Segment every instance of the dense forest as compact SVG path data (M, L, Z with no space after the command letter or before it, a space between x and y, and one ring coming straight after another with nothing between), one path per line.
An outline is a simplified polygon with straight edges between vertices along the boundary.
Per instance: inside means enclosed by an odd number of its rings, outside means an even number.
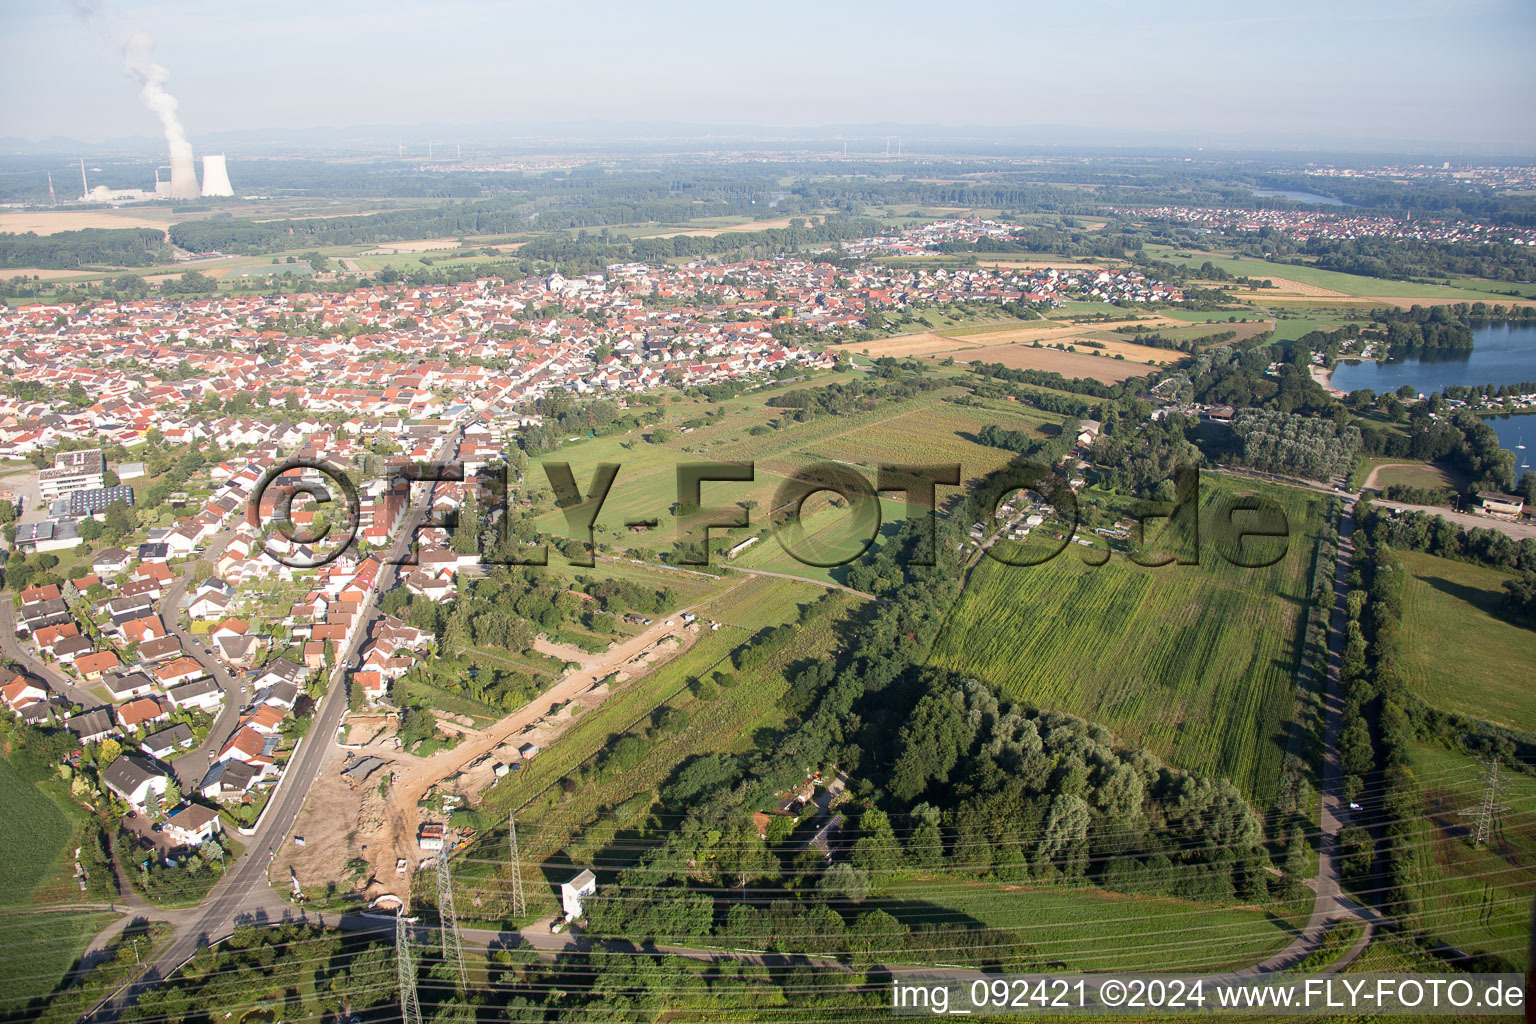
M83 265L148 266L164 260L168 255L165 250L166 232L151 228L93 229L57 232L49 235L0 233L0 268L74 269Z

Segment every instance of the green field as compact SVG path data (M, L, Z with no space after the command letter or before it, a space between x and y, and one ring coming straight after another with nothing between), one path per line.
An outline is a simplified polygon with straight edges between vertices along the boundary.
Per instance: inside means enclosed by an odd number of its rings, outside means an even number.
M39 886L55 872L72 831L70 823L52 800L25 779L4 759L0 759L0 819L9 823L0 839L0 904L13 905L27 903Z
M38 914L0 914L0 944L7 952L0 960L0 1020L26 1020L34 1016L26 1007L31 1000L45 998L64 981L93 936L117 916L103 911Z
M959 388L947 388L899 401L884 401L877 410L846 415L821 415L803 423L791 421L782 410L764 405L767 398L800 387L819 386L842 378L826 374L812 381L754 393L713 404L691 399L666 405L663 425L675 434L661 445L645 441L642 432L569 441L539 461L568 461L579 485L587 485L600 462L617 462L621 467L595 526L597 539L628 547L664 548L677 539L677 523L670 513L677 499L676 467L692 461L746 461L755 465L752 483L704 483L701 496L705 507L727 507L742 501L757 502L749 517L754 530L762 526L788 476L818 460L829 460L861 467L872 485L874 468L881 463L959 463L968 479L1007 463L1010 453L970 440L984 425L995 422L1013 429L1037 430L1060 419L1023 408L985 410L963 407L942 400L962 394ZM563 513L553 509L538 518L540 530L556 535L568 533ZM623 525L627 520L658 518L658 530L633 534ZM723 409L725 413L681 434L679 425L700 418L710 409ZM542 471L535 468L528 477L534 489L548 488ZM724 537L744 540L749 531L718 531ZM772 423L779 427L753 436L749 430Z
M1241 488L1237 493L1264 493L1284 503L1290 521L1291 541L1285 558L1268 568L1242 569L1222 559L1211 545L1209 509L1230 484L1202 481L1203 530L1201 564L1145 569L1117 556L1100 568L1087 568L1072 547L1042 566L1014 567L986 559L975 570L932 654L937 665L993 683L1010 696L1032 706L1068 711L1108 726L1122 745L1147 747L1178 767L1228 777L1262 807L1268 805L1280 774L1313 555L1313 537L1322 499L1305 492L1280 488Z
M1432 705L1528 732L1536 732L1536 703L1531 694L1532 666L1536 666L1536 631L1512 623L1497 615L1507 573L1416 552L1403 551L1398 555L1412 576L1407 585L1404 604L1403 667L1413 689Z
M839 609L851 606L858 599L834 596L835 607L806 625L791 643L758 666L737 672L728 661L731 652L760 628L795 620L801 605L822 597L822 590L802 583L758 577L742 580L699 610L700 618L723 622L721 630L702 633L689 650L617 691L595 711L584 716L526 768L486 794L486 807L499 813L516 808L523 858L557 868L569 857L590 862L620 831L612 810L635 795L652 793L680 762L697 753L748 751L758 730L783 726L784 714L777 702L789 686L782 669L801 659L826 656L836 646ZM672 708L689 715L687 726L676 732L652 734L652 746L638 763L621 772L598 772L567 793L561 782L598 762L616 735L637 730L661 708ZM471 849L466 872L455 872L462 885L485 896L476 917L495 919L502 910L504 858ZM737 686L719 688L713 699L702 699L689 690L690 680L712 676L717 670L735 674ZM541 902L546 890L535 884Z
M1388 486L1403 485L1427 489L1462 488L1469 482L1463 474L1436 463L1408 462L1387 458L1365 460L1360 475L1362 481L1367 478L1372 469L1381 467L1374 484L1375 489L1384 491Z
M1366 277L1320 269L1306 265L1295 265L1248 258L1236 258L1223 254L1209 254L1197 253L1182 257L1166 246L1146 246L1148 256L1197 268L1207 261L1236 277L1267 278L1280 278L1339 292L1346 296L1413 298L1477 301L1490 298L1486 292L1458 288ZM1262 300L1265 292L1261 291L1244 295Z
M1067 886L1029 887L923 879L891 886L873 903L910 925L953 922L959 925L974 922L1013 933L1048 963L1060 963L1069 971L1215 971L1250 966L1284 947L1296 934L1290 920L1252 907L1221 907L1164 897L1132 896L1096 889Z
M1528 963L1528 941L1532 900L1536 893L1536 777L1503 772L1500 802L1506 809L1499 814L1491 841L1476 848L1468 838L1469 818L1461 812L1477 803L1483 790L1477 764L1471 759L1436 746L1414 745L1413 770L1424 791L1425 811L1418 840L1420 884L1413 892L1419 912L1409 926L1422 928L1435 938L1471 953L1485 952L1500 955L1523 970Z

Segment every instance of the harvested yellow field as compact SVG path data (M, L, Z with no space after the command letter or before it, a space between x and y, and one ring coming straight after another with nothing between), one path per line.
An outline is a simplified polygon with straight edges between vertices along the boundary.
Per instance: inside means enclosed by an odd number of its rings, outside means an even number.
M972 340L965 340L929 332L914 334L897 335L865 342L848 343L837 348L875 357L891 356L898 358L921 357L970 350L990 344L990 339L978 337Z
M980 349L974 349L956 357L957 361L970 361L1001 364L1012 369L1030 369L1058 373L1067 378L1080 377L1113 383L1132 376L1139 376L1152 371L1146 364L1125 360L1117 360L1109 356L1095 356L1080 352L1069 352L1048 348L1038 348L1028 345L1004 345Z
M21 277L43 281L65 280L82 277L100 276L100 272L96 271L69 269L25 268L10 269L0 270L0 279L8 280L14 277Z
M33 233L45 235L66 231L100 228L113 228L118 229L144 227L166 230L175 221L168 210L151 212L105 209L72 211L48 210L0 213L0 233Z

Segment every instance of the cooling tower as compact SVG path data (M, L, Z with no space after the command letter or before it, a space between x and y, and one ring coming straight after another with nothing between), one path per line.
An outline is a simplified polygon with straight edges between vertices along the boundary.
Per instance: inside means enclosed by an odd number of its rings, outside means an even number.
M174 199L194 199L199 197L200 191L197 181L193 156L189 148L183 153L172 151L171 159L170 197Z
M217 155L204 155L203 160L203 168L202 195L210 197L225 196L233 196L234 194L227 172L226 159L224 154Z

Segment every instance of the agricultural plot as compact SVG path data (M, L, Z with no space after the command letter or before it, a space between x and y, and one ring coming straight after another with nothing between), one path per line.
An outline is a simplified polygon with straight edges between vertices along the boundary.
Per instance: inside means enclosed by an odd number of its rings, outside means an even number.
M806 501L801 514L802 533L798 539L786 535L788 544L797 552L805 553L812 562L839 562L831 567L809 564L788 551L776 527L767 528L757 542L723 565L776 572L822 582L845 584L847 567L859 553L866 533L860 536L859 524L847 507L837 507L824 500L827 495L817 495ZM882 497L880 501L881 524L868 550L876 551L884 539L894 535L907 516L907 507L900 498Z
M1111 727L1122 744L1148 747L1176 766L1229 778L1263 807L1271 800L1280 771L1303 627L1320 499L1305 492L1276 488L1232 488L1203 480L1201 564L1143 569L1118 556L1099 569L1085 566L1072 547L1042 566L1016 567L985 559L974 571L931 656L936 665L989 681L1025 705L1069 711ZM1290 540L1286 555L1273 566L1255 569L1235 567L1217 553L1210 535L1215 500L1223 494L1256 492L1278 499L1289 513Z
M1469 840L1469 818L1461 812L1479 802L1482 786L1475 761L1442 748L1415 744L1412 751L1414 774L1423 787L1425 810L1415 847L1418 853L1420 883L1410 892L1417 906L1417 919L1408 922L1410 928L1422 928L1435 938L1473 954L1484 952L1498 955L1522 970L1528 966L1531 901L1536 889L1536 778L1506 772L1500 800L1505 809L1496 816L1491 841L1478 848Z
M21 776L8 762L0 757L0 819L14 824L0 838L0 903L11 905L27 903L36 891L56 870L72 831L69 821L51 799Z
M809 458L834 460L873 470L880 464L921 463L959 463L964 478L974 478L1007 464L1013 454L973 440L989 423L1015 430L1034 429L1041 437L1040 422L1005 411L994 412L937 402L877 423L840 433L803 446L799 453Z
M1410 575L1404 598L1403 660L1405 675L1416 692L1434 706L1528 732L1536 732L1536 702L1532 702L1530 689L1532 665L1536 665L1536 631L1513 623L1501 616L1502 582L1510 576L1496 570L1417 552L1405 551L1397 553Z
M534 489L548 489L547 478L538 463L569 462L578 483L585 489L600 462L613 462L621 467L595 527L599 538L646 546L671 543L677 537L671 511L677 500L676 470L681 463L703 461L755 461L757 474L751 483L705 483L702 502L711 507L751 500L767 510L787 468L776 471L765 462L768 454L789 452L805 441L876 419L888 417L929 398L885 405L878 412L846 417L822 417L802 425L789 420L785 410L765 405L769 398L802 388L823 386L842 377L823 374L810 380L761 390L714 404L696 398L667 404L660 426L675 435L660 445L644 440L650 429L620 435L575 439L537 460L527 478ZM552 510L539 518L540 530L551 534L569 535L563 512ZM626 521L659 518L661 528L646 539L627 530ZM752 437L749 429L780 423L780 427ZM704 424L693 428L683 426L702 418ZM706 413L723 410L723 415L709 417Z
M0 944L7 952L0 960L0 1020L27 1020L33 1015L26 1008L31 1001L45 999L63 984L93 936L117 915L104 912L70 912L41 914L0 914Z
M1165 247L1147 246L1147 255L1196 268L1207 261L1236 277L1247 277L1273 280L1278 284L1283 281L1303 286L1302 291L1318 289L1317 297L1418 298L1428 301L1474 301L1487 299L1487 293L1458 288L1366 277L1321 269L1307 265L1284 264L1212 253L1178 253ZM1247 294L1263 299L1267 290Z
M1284 947L1294 936L1294 927L1285 918L1251 907L1222 907L1163 897L1135 896L1088 888L1061 886L1027 887L928 879L891 886L875 904L910 925L953 923L961 927L979 924L1005 931L1034 949L1042 961L1065 964L1065 971L1211 972L1249 966Z
M1082 377L1115 384L1129 377L1145 375L1151 371L1146 363L1094 354L1092 349L1074 352L1022 344L1009 344L971 350L964 355L967 360L985 363L999 363L1013 369L1029 369L1058 373L1067 378ZM1147 349L1159 353L1158 366L1179 354L1164 350Z
M1367 459L1362 470L1372 489L1381 490L1394 485L1403 485L1426 489L1462 488L1468 483L1465 474L1440 464L1419 462L1408 463L1390 459Z

